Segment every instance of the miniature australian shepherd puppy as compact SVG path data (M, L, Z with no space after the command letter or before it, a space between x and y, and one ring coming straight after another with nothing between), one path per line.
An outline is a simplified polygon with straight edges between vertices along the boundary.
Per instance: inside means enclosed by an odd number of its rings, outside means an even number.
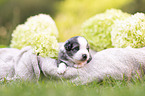
M58 70L57 69L58 74L63 74L66 70L67 66L79 68L79 67L83 67L83 66L91 61L92 57L91 57L89 45L87 41L84 37L78 36L74 37L73 37L68 40L63 44L62 45L60 48L60 49L57 62Z

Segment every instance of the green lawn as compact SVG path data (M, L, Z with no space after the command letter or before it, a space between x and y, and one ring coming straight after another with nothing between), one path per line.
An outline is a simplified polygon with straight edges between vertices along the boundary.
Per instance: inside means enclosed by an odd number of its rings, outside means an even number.
M70 83L66 81L52 80L41 80L37 82L32 82L22 81L16 80L18 81L10 81L12 82L2 81L0 83L0 96L145 96L145 79L143 80L137 80L139 79L128 81L123 81L109 80L110 79L99 82L101 83L93 82L92 83L85 85L81 85L77 86L74 84Z

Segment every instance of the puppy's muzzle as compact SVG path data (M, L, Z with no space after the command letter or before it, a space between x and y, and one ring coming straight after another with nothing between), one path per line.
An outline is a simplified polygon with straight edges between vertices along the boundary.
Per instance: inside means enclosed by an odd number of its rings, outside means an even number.
M86 59L88 64L92 59L92 57L93 56L89 55L89 59L87 61L88 55L87 54L83 54L82 57L81 61L86 61Z

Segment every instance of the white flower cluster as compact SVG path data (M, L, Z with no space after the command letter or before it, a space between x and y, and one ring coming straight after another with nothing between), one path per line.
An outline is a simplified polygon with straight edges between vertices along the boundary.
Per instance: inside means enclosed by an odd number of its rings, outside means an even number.
M120 10L114 9L110 9L103 13L97 15L89 19L85 22L83 23L81 31L82 36L83 36L87 39L90 44L91 48L97 51L112 47L117 47L122 48L130 46L130 47L137 48L144 47L145 45L145 14L141 13L137 13L133 15L131 15L127 13L125 13Z
M104 49L112 47L111 36L112 27L111 27L117 19L118 20L123 20L130 16L130 14L122 12L121 10L115 9L110 9L103 13L99 14L98 14L95 16L89 19L82 24L81 33L81 35L85 37L88 41L92 49L97 50L95 51L100 51Z
M19 25L17 26L12 35L11 45L10 45L11 47L20 49L26 46L32 46L34 53L39 54L41 56L46 57L50 57L54 58L57 57L58 53L58 44L57 40L58 36L58 31L54 21L53 20L49 15L42 14L38 14L40 15L33 16L27 19L28 20L24 23L26 24Z
M134 48L138 48L143 47L145 46L145 15L142 13L136 13L136 14L131 16L128 18L124 20L119 20L115 21L114 26L112 26L112 30L111 35L112 44L114 47L118 47L123 48L129 46Z

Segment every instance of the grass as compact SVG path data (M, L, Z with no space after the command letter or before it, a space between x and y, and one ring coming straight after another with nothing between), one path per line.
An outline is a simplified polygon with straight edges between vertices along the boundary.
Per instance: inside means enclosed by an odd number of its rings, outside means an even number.
M144 96L145 91L145 79L139 80L137 79L128 81L122 80L124 81L119 81L111 79L107 79L99 83L97 82L93 82L89 84L76 86L75 84L70 83L66 81L64 82L57 80L41 80L37 82L20 81L20 80L8 82L9 81L1 81L0 84L0 96Z
M56 80L51 78L47 79L43 78L37 82L21 81L22 80L10 81L3 80L5 81L0 81L0 96L144 96L145 92L145 76L141 77L143 78L135 78L137 79L130 78L128 78L132 80L127 80L127 78L124 78L124 80L120 81L112 79L113 78L103 80L102 82L95 82L95 81L89 84L84 85L80 85L78 86L72 83L65 81ZM6 46L0 46L1 48Z

